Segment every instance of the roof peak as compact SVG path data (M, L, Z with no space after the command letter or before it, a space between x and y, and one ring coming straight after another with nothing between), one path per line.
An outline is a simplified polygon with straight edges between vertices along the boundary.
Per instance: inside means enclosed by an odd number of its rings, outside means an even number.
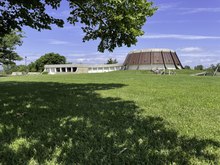
M129 54L134 53L148 52L176 52L174 50L162 48L153 48L149 49L148 47L148 49L134 50L130 52L129 53Z

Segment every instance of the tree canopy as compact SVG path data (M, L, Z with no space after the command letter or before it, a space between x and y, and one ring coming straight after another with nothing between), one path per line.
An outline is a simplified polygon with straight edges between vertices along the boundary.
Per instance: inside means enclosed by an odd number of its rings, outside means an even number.
M114 59L110 58L108 59L106 64L117 64L118 63L117 59Z
M98 51L103 52L106 50L113 51L115 47L120 47L124 45L129 47L137 42L137 37L144 34L142 27L145 23L148 17L152 16L155 12L156 8L152 6L152 2L149 2L145 0L66 0L69 2L70 14L68 18L67 17L68 22L74 25L78 22L82 23L82 28L85 35L83 38L83 41L94 40L99 39ZM11 30L17 29L21 30L23 26L28 26L35 29L39 30L46 29L51 29L51 24L55 24L60 27L63 27L64 23L64 20L58 19L50 15L46 11L46 7L48 6L55 10L60 7L61 0L36 0L32 1L18 0L5 0L0 2L0 30L1 28L0 36L11 32Z
M216 71L220 72L220 63L216 64L217 65L214 64L210 64L212 65L208 68L214 71Z
M22 60L22 56L21 58L15 51L17 45L21 45L22 44L22 40L21 40L23 36L21 34L14 31L13 31L8 34L7 34L2 37L0 37L0 63L4 65L9 65L14 64L14 61L18 60Z
M35 61L35 65L33 65L33 63L31 64L36 67L36 71L43 71L44 69L44 65L49 64L64 64L66 63L66 59L65 57L60 55L61 54L53 53L48 53L44 55L40 57L40 58Z
M187 65L186 66L185 64L184 69L191 69L191 67Z
M196 70L203 70L204 68L204 66L202 65L198 65L193 68Z

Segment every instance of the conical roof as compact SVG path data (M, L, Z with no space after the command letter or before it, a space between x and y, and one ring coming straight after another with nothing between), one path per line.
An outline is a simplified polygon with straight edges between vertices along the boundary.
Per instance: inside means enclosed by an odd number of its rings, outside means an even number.
M156 66L164 67L164 69L168 69L170 68L177 69L181 69L183 68L181 63L175 51L168 49L144 49L142 50L137 50L129 52L124 62L124 66L128 66L127 68L132 65L138 66L142 65L150 65L155 68ZM138 69L140 67L136 68Z

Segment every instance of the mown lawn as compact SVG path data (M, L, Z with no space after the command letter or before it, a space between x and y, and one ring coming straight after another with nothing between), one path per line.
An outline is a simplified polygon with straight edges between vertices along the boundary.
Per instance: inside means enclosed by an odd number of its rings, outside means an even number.
M193 77L186 74L177 73L177 75L153 75L143 71L123 71L101 74L61 75L50 75L11 77L0 77L0 164L98 164L151 164L155 165L168 164L220 164L220 77Z

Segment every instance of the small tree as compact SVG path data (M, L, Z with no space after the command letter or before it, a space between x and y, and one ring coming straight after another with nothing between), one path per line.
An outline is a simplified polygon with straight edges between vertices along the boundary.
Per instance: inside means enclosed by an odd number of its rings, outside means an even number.
M218 70L216 71L220 72L220 63L219 63L215 65L213 64L211 64L211 65L208 69L215 71Z
M196 70L203 70L204 69L203 65L198 65L193 68Z
M191 69L190 66L187 65L183 68L187 69Z
M2 37L0 37L0 63L5 66L5 68L9 69L10 68L15 65L15 62L13 61L18 61L22 60L22 57L21 57L15 52L16 46L21 46L22 43L21 38L24 37L20 34L14 31L9 34L7 34Z
M27 66L25 65L19 65L15 66L12 70L14 72L26 72L27 70Z
M216 66L217 71L220 72L220 64L219 62Z
M108 59L106 64L117 64L119 62L115 59L109 58L111 59Z
M37 72L36 65L36 63L35 62L31 62L28 66L28 71L31 72Z

